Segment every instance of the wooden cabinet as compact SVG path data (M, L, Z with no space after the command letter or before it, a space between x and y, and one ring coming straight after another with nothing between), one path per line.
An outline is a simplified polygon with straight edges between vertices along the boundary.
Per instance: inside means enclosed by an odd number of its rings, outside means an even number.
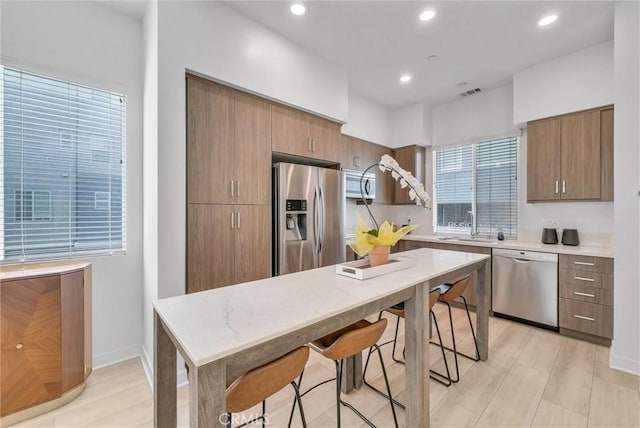
M229 205L189 204L188 209L187 291L189 293L270 277L271 273L271 207L267 205Z
M341 158L341 168L346 169L362 171L380 161L381 157L385 154L393 155L393 150L389 148L372 143L350 136L342 135L342 140L341 149L342 153ZM376 176L376 203L393 203L394 187L394 181L390 173L385 173L378 168L373 168L368 172L373 172Z
M0 356L1 375L0 394L0 416L12 415L15 422L21 419L16 412L58 399L83 383L91 371L91 281L90 265L86 263L52 265L34 265L27 267L3 267L0 288L1 347ZM41 412L52 410L48 407Z
M404 239L399 242L399 251L407 251L422 248L429 248L453 251L481 254L486 254L491 255L491 248L487 247L453 244L436 242L416 241ZM463 295L467 301L467 304L474 308L477 306L477 287L474 282L470 282L469 285ZM485 278L486 284L491 285L491 263L488 263L486 267Z
M188 74L187 79L187 257L186 292L194 292L267 277L271 276L271 167L272 105L265 100ZM302 114L291 110L291 115ZM297 132L294 126L290 131Z
M425 183L425 149L426 148L414 145L395 149L395 159L402 168L408 171L418 179L420 183ZM394 204L415 204L416 202L411 200L407 189L401 188L400 182L396 181L394 185Z
M194 76L187 76L187 203L252 204L271 204L270 174L271 168L271 105L266 101Z
M561 200L612 200L613 190L613 107L608 107L530 122L527 128L527 198L529 202Z
M613 336L613 259L594 257L567 255L560 255L559 262L559 317L560 333L599 343L609 345Z
M337 123L288 107L273 104L271 113L272 127L272 151L277 152L336 162L340 162L341 125Z

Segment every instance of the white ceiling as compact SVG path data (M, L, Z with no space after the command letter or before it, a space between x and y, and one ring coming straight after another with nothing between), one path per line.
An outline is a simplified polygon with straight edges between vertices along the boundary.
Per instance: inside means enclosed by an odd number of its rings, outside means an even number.
M486 90L510 83L516 71L593 45L613 39L614 2L610 1L494 1L442 1L438 2L404 1L308 1L308 13L300 17L290 14L288 1L235 1L225 2L236 11L270 28L348 73L350 88L380 105L395 108L419 102L434 105L460 98L460 93L477 87ZM559 14L558 20L550 26L541 28L536 25L540 17L551 12ZM431 22L418 21L419 12L431 7L438 13ZM407 71L414 76L410 83L401 85L398 78ZM436 60L427 60L429 55L438 55Z

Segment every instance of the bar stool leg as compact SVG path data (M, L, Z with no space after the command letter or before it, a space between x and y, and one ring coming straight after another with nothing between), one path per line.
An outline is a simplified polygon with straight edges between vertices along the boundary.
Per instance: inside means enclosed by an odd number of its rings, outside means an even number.
M448 309L448 313L450 322L451 331L453 346L454 359L456 371L456 379L451 379L452 383L456 383L460 380L459 374L458 355L455 337L454 325L453 324L451 305L447 302L442 302L447 305Z
M445 348L444 348L441 335L435 314L431 309L430 313L434 323L438 337L447 375L446 377L440 373L435 370L430 369L431 378L437 381L446 386L450 386L452 383L451 376L447 359L445 353ZM447 379L446 382L439 378ZM434 343L433 341L429 343Z
M395 333L393 344L392 355L392 360L396 362L404 365L406 363L405 362L395 357L395 353L399 329L400 317L397 317L397 319ZM403 358L404 356L404 349L403 351Z
M467 302L465 297L461 295L462 296L459 296L463 301L464 304L473 338L476 351L476 355L475 358L465 355L461 353L461 355L462 355L475 361L479 361L480 360L479 351L477 340L471 319L470 314L468 307Z

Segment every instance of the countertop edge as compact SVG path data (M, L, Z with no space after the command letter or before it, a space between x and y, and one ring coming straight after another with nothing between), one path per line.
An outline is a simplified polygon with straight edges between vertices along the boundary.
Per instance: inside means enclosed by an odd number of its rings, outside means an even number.
M582 246L569 246L561 244L544 244L540 242L519 241L515 240L495 241L488 242L484 241L461 241L453 239L451 240L443 240L441 236L408 234L404 236L402 240L422 242L431 242L446 245L454 245L475 246L489 248L495 248L516 249L543 252L559 254L576 255L610 258L614 257L612 247Z

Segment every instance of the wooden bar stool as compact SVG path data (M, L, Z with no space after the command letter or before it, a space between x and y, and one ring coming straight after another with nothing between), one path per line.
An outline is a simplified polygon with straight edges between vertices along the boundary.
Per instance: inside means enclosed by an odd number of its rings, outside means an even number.
M439 341L439 345L441 349L447 375L446 376L430 368L430 377L435 380L447 386L452 384L449 368L445 353L440 331L435 314L432 309L440 295L440 289L436 288L429 293L429 302L430 314L435 327ZM395 334L393 339L377 346L381 347L388 344L393 343L392 357L395 353L398 334L398 329L400 318L404 318L404 302L399 304L385 310L385 311L397 316L397 320ZM363 382L380 395L388 399L388 396L368 382L366 378L366 374L372 350L370 349L365 365L363 373ZM405 405L393 399L394 403L404 409ZM394 358L394 361L405 365L405 362ZM380 311L379 318L383 315ZM436 342L429 342L434 344Z
M263 428L265 427L266 399L290 384L295 392L295 399L298 403L303 427L307 427L298 386L295 381L302 373L309 357L309 347L303 346L271 362L255 368L244 374L227 387L226 394L227 428L232 428L232 413L239 413L249 409L262 401L262 415L237 426L239 428L261 420Z
M471 319L466 299L462 294L466 291L466 289L470 282L470 277L468 276L459 280L452 284L444 284L440 286L440 296L438 297L438 301L447 304L453 345L453 349L446 346L442 346L446 349L454 353L454 357L456 372L456 380L451 379L454 383L459 381L459 377L458 354L473 361L479 361L479 352L477 340ZM451 307L450 303L457 299L461 299L464 304L472 335L476 351L475 357L463 353L457 350Z
M387 326L387 319L381 319L373 323L365 320L361 320L342 329L314 341L309 344L312 349L325 357L334 361L336 368L336 392L337 428L341 428L341 405L350 409L368 425L374 428L376 426L350 404L342 400L340 394L344 360L357 354L368 348L373 348L377 350L385 381L387 392L396 428L398 427L398 423L394 405L391 396L390 388L382 354L377 343ZM303 396L319 386L335 380L331 378L314 386L302 394Z

